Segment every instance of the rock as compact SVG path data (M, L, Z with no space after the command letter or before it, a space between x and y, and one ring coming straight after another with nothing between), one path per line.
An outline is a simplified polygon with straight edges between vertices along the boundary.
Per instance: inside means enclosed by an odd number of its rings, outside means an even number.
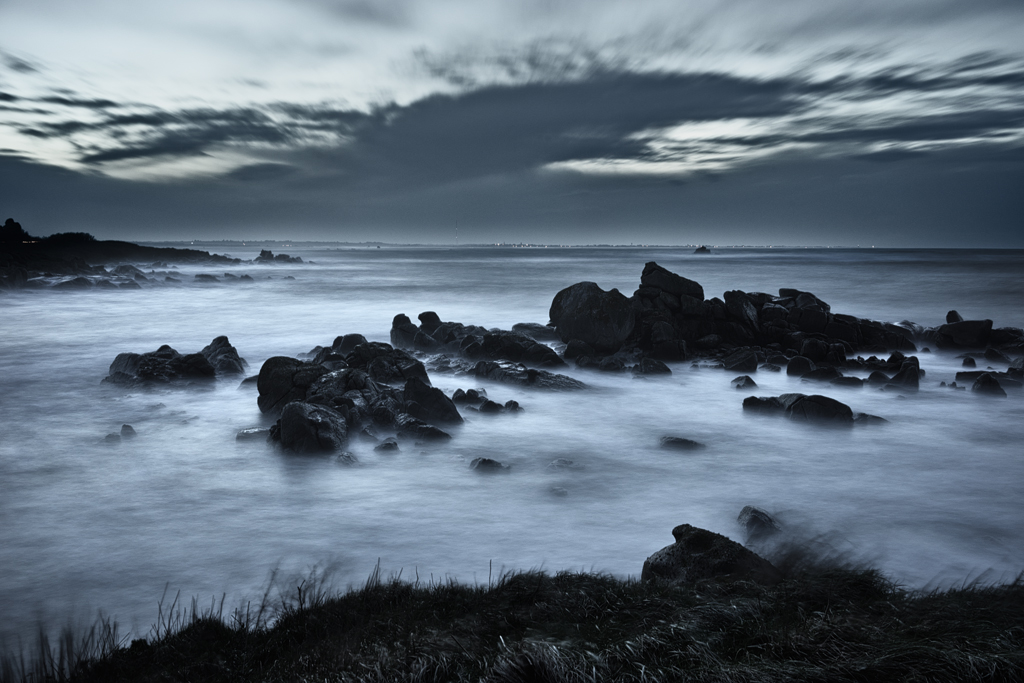
M408 316L399 314L394 317L390 334L391 344L397 349L412 349L426 351L433 351L437 349L439 344L432 336L412 323Z
M430 381L425 367L422 362L400 349L395 348L388 344L379 342L370 342L356 346L344 359L350 367L363 370L375 381L387 383L405 382L410 379L417 378L429 385Z
M559 341L559 337L556 329L550 326L537 323L518 323L512 326L512 331L529 337L539 342L554 341Z
M570 339L563 353L564 358L572 360L583 356L592 357L596 355L596 351L588 344L577 339Z
M968 356L963 359L962 363L962 367L967 368L974 368L978 365L973 357Z
M434 426L405 413L401 413L396 416L394 422L396 428L399 434L410 437L427 441L445 441L451 439L451 435Z
M668 374L672 374L671 369L664 363L653 358L645 357L633 368L634 373L644 375Z
M872 371L866 381L869 384L877 386L882 386L888 384L890 379L889 376L882 372L875 370L877 371Z
M380 452L396 452L400 450L398 442L394 437L389 437L375 446L373 450Z
M712 254L711 250L706 247L702 245L696 248L693 253L696 254Z
M825 366L823 367L818 367L802 375L803 382L830 382L842 376L840 372L831 366Z
M759 370L770 372L781 372L781 366L777 364L768 362L770 363L764 363L759 366Z
M578 470L583 469L583 465L577 463L570 459L562 458L558 458L547 465L546 469L553 471Z
M794 420L840 424L853 424L853 413L849 406L826 396L791 393L773 397L749 397L743 401L743 409L750 412L781 413Z
M736 389L743 389L756 388L757 384L753 379L746 375L742 375L731 380L731 384L735 386Z
M479 457L472 460L470 464L470 469L482 474L510 473L511 466L503 464L493 459Z
M674 450L688 451L701 450L706 448L705 444L687 438L672 436L665 436L660 439L660 444L662 448Z
M513 400L508 400L504 405L505 410L509 412L515 413L522 412L524 410L517 401Z
M577 390L586 388L585 384L568 376L557 374L542 370L528 369L524 365L500 361L479 361L469 372L474 376L488 380L552 390Z
M219 279L215 276L208 274L195 274L194 278L196 282L209 283L218 283Z
M593 282L581 282L564 289L555 295L549 311L551 323L557 330L560 339L567 342L572 339L578 339L592 346L595 350L610 353L618 351L634 329L636 318L636 310L633 302L615 289L606 292Z
M787 367L787 375L800 377L816 369L817 366L808 358L801 356L796 356L789 360Z
M497 402L487 399L485 399L478 409L480 413L492 414L505 412L505 407Z
M1011 364L1011 359L997 349L989 347L984 354L984 358L992 362Z
M470 389L466 391L457 388L452 397L453 404L478 404L487 397L487 392L483 389Z
M418 316L421 324L420 329L427 334L430 335L443 323L436 312L430 311L420 312Z
M999 397L1006 397L1006 392L995 377L989 373L983 373L974 383L971 388L972 392L978 393L984 395Z
M891 378L890 383L897 386L908 390L915 391L919 389L920 370L917 364L908 360L903 363L899 371Z
M342 450L347 442L347 424L345 418L336 411L327 406L297 401L292 401L284 406L279 422L280 428L279 436L282 447L291 451L303 453L330 452Z
M406 382L403 394L407 412L414 417L429 422L463 423L463 419L459 413L453 401L446 396L440 389L429 386L418 378L414 377Z
M700 284L671 272L652 261L645 264L641 277L641 286L654 287L675 296L687 296L692 297L700 301L704 301L704 291Z
M672 530L676 542L649 556L644 563L641 575L641 581L665 581L678 584L692 585L702 581L750 581L764 585L774 585L782 581L782 575L772 564L741 545L721 535L683 523Z
M305 399L307 390L318 379L329 372L327 368L313 363L306 363L290 357L272 357L265 362L261 368L257 382L259 397L257 401L260 410L265 413L282 409L288 403Z
M743 508L739 514L737 520L740 525L746 532L746 543L757 542L772 536L781 531L781 526L774 517L762 509L748 505Z
M945 348L985 348L992 332L993 324L991 320L967 320L962 322L947 323L936 328L938 346Z
M949 324L963 322L964 318L955 310L949 310L946 315L946 323Z
M218 336L210 344L203 348L200 352L210 363L215 369L218 375L243 374L248 365L246 361L240 357L236 349L230 343L227 336Z
M337 353L346 356L359 346L369 342L362 334L348 334L343 336L338 336L334 341L331 348Z
M270 434L270 429L260 428L247 428L238 431L236 434L236 441L266 441Z
M120 353L109 367L108 376L102 381L117 384L131 385L140 384L160 384L186 380L212 380L216 374L216 370L204 356L198 353L183 355L166 344L155 351L143 354L133 353Z
M744 372L742 373L756 372L758 368L759 362L757 355L752 349L740 349L724 358L723 363L726 370L732 372Z
M831 380L830 384L838 386L842 386L854 388L862 388L865 382L861 378L850 376L842 376Z
M124 439L132 439L136 437L137 433L135 429L129 424L123 424L120 430L120 436Z
M75 277L75 278L57 283L52 286L53 289L88 289L94 286L92 281L85 277Z

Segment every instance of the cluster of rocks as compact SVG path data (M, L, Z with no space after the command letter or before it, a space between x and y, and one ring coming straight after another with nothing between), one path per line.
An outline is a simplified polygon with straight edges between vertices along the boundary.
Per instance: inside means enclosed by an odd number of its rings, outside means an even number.
M473 360L508 361L542 367L558 367L566 364L552 348L535 337L553 336L553 331L544 331L543 326L526 324L517 326L518 330L487 329L482 327L454 322L443 322L435 312L429 311L419 314L420 325L416 325L403 313L394 317L390 333L391 342L395 347L423 352L455 354Z
M886 419L864 413L854 413L848 405L829 397L820 395L807 395L799 393L789 393L774 397L747 397L743 402L743 410L751 412L783 416L799 421L822 422L841 425L884 423Z
M270 250L261 250L260 255L252 261L258 264L289 264L304 263L300 257L293 257L286 254L280 253L276 255Z
M197 353L182 354L166 344L155 351L140 354L131 352L118 354L110 366L108 374L102 381L109 383L130 386L162 384L181 382L210 381L218 376L241 375L248 365L239 355L226 336L219 336Z

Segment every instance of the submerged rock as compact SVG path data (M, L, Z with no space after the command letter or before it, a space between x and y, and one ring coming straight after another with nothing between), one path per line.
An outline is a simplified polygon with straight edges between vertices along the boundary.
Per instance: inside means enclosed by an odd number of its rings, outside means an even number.
M284 406L279 423L279 437L282 447L288 450L303 453L331 452L342 450L346 444L348 431L345 419L341 414L327 406L297 401L293 401Z
M800 421L821 422L844 424L852 424L854 420L853 412L849 406L829 397L818 395L806 395L798 393L791 393L773 397L749 397L743 400L743 407L745 411L783 414L792 419Z
M502 474L510 472L512 466L503 464L498 461L488 458L479 457L472 460L470 464L470 469L476 472L484 474Z
M721 535L683 523L673 529L674 543L649 556L644 563L641 575L643 581L662 581L689 585L708 580L721 582L750 581L764 585L775 585L783 579L782 574L772 564L741 545Z
M780 531L782 527L772 515L762 509L748 505L743 508L737 518L738 523L746 532L746 543L757 542L774 535Z
M701 443L690 439L674 436L663 436L660 441L660 446L665 449L687 451L701 450L707 448L706 444Z
M523 365L514 363L494 361L479 361L470 371L471 375L488 380L552 390L577 390L587 388L584 383L567 376L546 371L528 368Z
M971 388L972 392L988 396L1003 397L1008 396L998 380L991 373L983 373L974 383Z

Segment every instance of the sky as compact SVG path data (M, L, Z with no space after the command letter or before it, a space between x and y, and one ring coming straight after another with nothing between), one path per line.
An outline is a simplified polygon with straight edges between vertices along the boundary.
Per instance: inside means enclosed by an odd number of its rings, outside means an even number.
M792 245L1024 248L1024 3L1020 0L643 0L514 0L162 0L0 0L0 220L12 216L32 234L87 230L103 240L273 239L447 243L464 243Z

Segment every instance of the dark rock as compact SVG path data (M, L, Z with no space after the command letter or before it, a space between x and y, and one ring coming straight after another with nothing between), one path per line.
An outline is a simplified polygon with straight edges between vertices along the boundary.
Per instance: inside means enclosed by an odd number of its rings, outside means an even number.
M764 363L759 366L759 370L770 372L780 372L781 370L780 365L773 363Z
M85 277L75 277L75 278L55 284L52 288L55 289L88 289L94 286L92 281Z
M871 372L866 381L870 385L880 386L888 384L890 379L889 376L878 370Z
M344 451L334 456L334 461L341 465L350 466L358 464L358 459L352 452Z
M453 403L460 404L478 404L487 397L486 391L483 389L472 389L465 391L461 389L457 389L452 396Z
M712 254L711 250L706 247L702 245L696 248L693 253L696 254Z
M756 388L757 384L753 379L746 375L744 375L731 380L731 382L735 387L737 389L743 389Z
M946 323L949 324L955 323L964 322L964 318L955 310L949 310L946 315Z
M945 348L984 348L987 344L992 331L993 324L991 320L969 320L960 322L948 323L936 328L938 346Z
M104 437L104 441L108 443L121 443L122 439L121 435L117 433L109 433Z
M374 450L380 452L396 452L400 450L398 442L394 437L389 437L374 447Z
M512 331L529 337L539 342L554 341L559 341L559 337L556 329L550 326L537 323L518 323L512 326Z
M984 373L975 381L971 388L972 392L990 396L1002 397L1006 397L1006 392L995 377L989 373Z
M1004 363L1008 364L1011 363L1011 359L995 348L987 348L984 354L984 358L992 362Z
M652 261L645 264L641 278L641 286L654 287L675 296L689 296L701 301L704 301L704 291L700 284L671 272Z
M561 340L566 342L572 339L578 339L592 346L595 350L613 353L619 350L633 331L636 320L636 312L633 301L627 298L616 289L606 292L593 282L581 282L564 289L555 295L549 311L551 323L556 329Z
M265 362L261 368L257 382L259 397L257 401L260 410L265 413L282 409L288 403L305 399L307 390L318 379L329 372L327 368L313 363L306 363L290 357L272 357Z
M842 376L834 379L830 382L832 385L849 387L854 388L862 388L864 384L864 380L860 378L851 376Z
M588 344L577 339L570 339L563 353L564 358L572 360L582 356L594 357L596 354L595 350Z
M742 406L744 411L771 414L784 412L784 408L775 397L759 397L751 396L744 399Z
M129 424L123 424L120 430L120 436L125 439L131 439L136 437L137 433L135 429Z
M621 372L625 370L625 363L622 358L615 356L607 356L598 361L597 368L603 372Z
M248 365L246 361L240 357L236 349L230 343L227 336L219 336L199 352L211 363L218 375L243 374Z
M824 361L828 355L829 349L829 345L825 342L818 339L808 338L803 341L800 348L800 356L807 358L816 363Z
M391 344L398 349L411 349L427 351L433 351L439 346L438 342L431 336L412 323L407 315L399 314L394 317L390 334Z
M724 358L723 363L726 370L732 372L744 372L742 373L757 372L759 361L757 354L752 349L740 349Z
M100 289L118 289L117 285L109 280L101 279L95 283L95 286Z
M434 426L405 413L396 416L394 423L399 434L426 441L445 441L451 439L451 435Z
M408 380L405 385L403 395L407 412L412 416L427 422L462 423L463 419L459 413L453 401L446 396L441 390L428 385L418 378L413 378Z
M181 355L167 344L155 351L143 354L131 353L120 353L110 365L108 377L104 378L104 382L127 385L168 383L183 380L212 380L216 374L216 370L202 354Z
M908 360L903 363L899 371L891 378L890 383L897 386L913 391L915 391L919 388L920 370L917 364Z
M362 334L348 334L346 335L337 337L332 344L332 349L341 355L346 356L359 346L369 342Z
M517 401L513 400L509 400L503 405L506 411L514 413L523 412L523 409Z
M774 535L780 531L782 527L772 515L762 509L748 505L743 508L739 514L737 520L746 533L746 543L757 542Z
M196 282L211 283L215 283L219 282L218 278L215 276L207 274L196 274L194 278Z
M355 347L344 359L350 367L363 370L368 373L371 378L379 382L403 382L416 377L428 385L430 383L425 366L418 360L404 351L393 347L389 344L378 342L369 342Z
M432 335L435 330L443 323L435 311L426 311L419 314L418 317L420 321L420 329L428 335Z
M335 410L327 406L299 401L292 401L284 406L279 422L280 428L279 437L282 447L288 450L303 453L328 452L342 450L347 442L347 424L345 418Z
M672 530L676 542L649 556L644 563L640 580L647 581L659 580L679 584L692 585L702 581L750 581L764 585L774 585L782 581L782 575L772 564L741 545L721 535L683 523Z
M473 459L470 464L470 469L479 473L486 474L509 473L512 466L503 464L493 459L480 457Z
M818 395L784 394L779 399L791 419L807 421L852 422L853 416L850 407L830 397Z
M836 368L829 366L818 367L802 375L803 381L815 381L830 382L843 376Z
M492 414L505 412L505 407L498 403L488 399L485 399L478 409L482 413L488 413Z
M887 419L877 416L864 413L856 413L854 416L854 423L858 425L883 424L888 423Z
M664 363L653 358L645 357L634 367L634 372L643 375L672 374L671 369Z
M796 356L789 360L787 367L787 375L794 376L802 376L816 369L816 365L809 359L803 356Z
M547 371L527 368L520 364L498 361L479 361L470 371L471 375L487 380L551 390L577 390L586 388L585 384L568 376L552 373Z
M964 358L962 363L962 367L969 368L974 368L978 365L973 357L968 356Z
M270 434L270 429L262 428L247 428L238 431L236 434L236 441L266 441Z
M706 448L706 444L701 443L687 438L672 436L663 436L660 441L661 447L666 449L688 451L701 450Z

